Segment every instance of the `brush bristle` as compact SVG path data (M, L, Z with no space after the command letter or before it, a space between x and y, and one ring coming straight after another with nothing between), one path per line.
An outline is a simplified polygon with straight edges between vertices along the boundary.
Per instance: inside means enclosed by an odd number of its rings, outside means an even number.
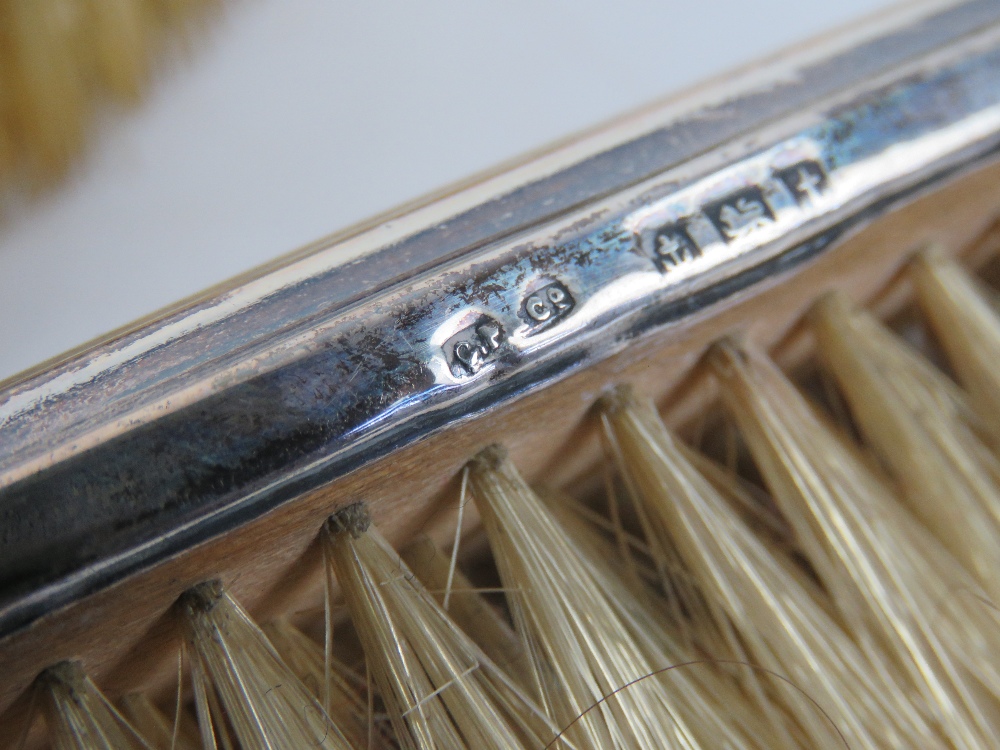
M124 696L119 702L122 715L149 744L153 750L197 750L198 746L196 726L192 723L193 717L182 713L177 722L168 718L146 695L135 693Z
M966 392L978 418L987 423L994 442L1000 435L1000 367L1000 323L997 316L998 302L996 293L971 277L956 263L934 250L919 254L910 268L917 293L917 300L940 346L945 350L949 363Z
M377 727L369 725L368 707L359 687L361 680L344 665L331 658L327 658L322 647L286 620L279 620L263 626L263 632L292 672L324 706L329 717L355 748L368 747L371 734L371 747L376 748L386 747L386 741Z
M175 36L188 36L210 7L219 4L218 0L103 0L94 3L81 0L33 0L0 4L0 152L0 191L15 188L38 189L64 174L84 148L95 112L107 100L128 104L138 102L148 87L154 60Z
M660 747L705 748L728 743L734 747L771 747L767 724L757 721L736 685L697 655L685 652L654 612L647 612L599 561L587 557L506 461L476 462L472 467L471 486L520 634L528 642L544 705L575 746L590 748ZM678 664L692 664L687 668L669 669Z
M371 672L402 746L416 749L493 747L534 749L549 746L557 731L527 694L508 677L456 626L373 528L358 534L328 534L323 542L329 566L334 570L362 642Z
M610 413L607 425L621 472L629 477L649 524L653 545L676 547L687 571L700 583L720 631L727 632L730 625L751 663L789 680L767 680L764 710L778 708L793 717L810 748L842 748L845 740L851 748L907 748L917 746L935 733L911 704L904 685L872 668L861 648L833 616L825 593L787 556L746 525L715 487L693 466L675 438L667 432L651 404L640 405L635 401Z
M867 313L852 309L842 297L828 297L817 306L813 319L821 361L834 376L868 445L875 451L892 475L906 504L980 582L996 601L1000 601L1000 496L1000 464L970 427L971 410L960 392L945 377Z
M798 541L836 603L841 617L865 648L872 668L890 672L895 668L907 682L919 709L926 712L954 746L984 749L997 746L997 715L986 706L997 696L996 654L996 625L985 594L972 577L930 532L910 515L884 478L877 476L840 435L832 432L774 365L758 352L727 345L715 348L711 361L723 384L723 399L735 418L779 507L792 524ZM891 656L888 664L879 653L883 648Z
M220 704L242 748L317 747L332 750L349 750L351 745L314 697L282 661L273 647L240 606L223 591L220 582L214 581L194 587L182 599L191 654L192 677L203 745L211 748L228 742L226 723L220 714Z
M195 713L202 747L288 747L450 749L637 748L766 750L993 750L1000 745L1000 635L997 627L1000 557L1000 478L997 377L973 344L1000 351L1000 321L986 298L952 262L925 254L913 266L922 302L960 385L886 326L835 294L818 301L808 321L817 344L817 366L796 385L764 352L732 335L709 346L705 368L718 384L728 460L718 463L668 430L652 403L628 384L610 387L598 401L595 420L606 455L602 490L580 498L550 488L536 495L499 444L478 452L461 472L458 508L472 495L490 550L504 604L487 603L460 569L463 524L458 522L450 558L425 538L396 553L382 537L367 505L358 501L332 513L320 531L326 598L324 645L284 618L259 629L217 581L205 581L180 597L193 698L178 690L172 710L132 695L121 702L132 728L73 663L59 664L36 683L57 748L195 747L184 718ZM806 392L845 406L833 419ZM829 379L830 393L808 387L817 377ZM337 620L338 595L352 623ZM333 656L342 646L352 669Z
M41 674L38 681L38 688L43 693L43 707L53 747L57 750L150 750L150 746L116 711L85 674L79 663L68 661L54 665Z
M529 656L522 641L500 615L477 591L460 570L452 570L449 559L444 556L430 539L423 538L413 542L400 552L401 558L428 590L438 603L442 605L457 625L482 648L489 658L520 684L531 689Z

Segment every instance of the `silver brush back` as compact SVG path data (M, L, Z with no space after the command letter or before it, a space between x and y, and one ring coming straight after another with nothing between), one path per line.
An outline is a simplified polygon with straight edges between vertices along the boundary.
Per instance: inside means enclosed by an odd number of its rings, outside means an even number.
M741 78L632 116L544 156L328 241L11 383L0 392L0 638L23 631L46 616L387 455L544 387L736 296L756 294L885 214L1000 156L1000 4L981 0L929 11L901 10L892 28L847 35L826 47L755 69Z

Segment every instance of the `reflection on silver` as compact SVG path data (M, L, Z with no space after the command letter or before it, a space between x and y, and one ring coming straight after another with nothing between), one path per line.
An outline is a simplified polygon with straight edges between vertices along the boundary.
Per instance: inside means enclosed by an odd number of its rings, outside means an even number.
M370 241L373 247L341 267L330 266L329 249L295 261L0 391L0 635L208 536L227 530L290 498L445 426L565 376L576 368L612 355L636 338L813 257L832 241L919 192L994 157L1000 147L1000 32L1000 5L974 1L831 60L717 106L725 137L675 152L672 139L710 131L705 110L604 149L452 217L441 217L384 246L377 243L395 219L341 244ZM611 167L640 162L659 165L644 174ZM866 65L874 73L845 87Z

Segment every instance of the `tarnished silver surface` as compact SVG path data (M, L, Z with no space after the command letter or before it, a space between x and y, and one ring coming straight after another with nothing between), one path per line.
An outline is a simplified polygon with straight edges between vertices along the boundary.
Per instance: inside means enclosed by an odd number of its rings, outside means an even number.
M345 473L387 452L612 355L637 338L808 259L843 235L917 193L996 156L1000 147L1000 26L1000 3L974 1L855 48L619 145L603 147L444 220L428 208L391 220L340 244L340 262L327 251L308 256L13 385L0 396L0 634L21 627L46 612ZM434 221L421 227L421 211Z

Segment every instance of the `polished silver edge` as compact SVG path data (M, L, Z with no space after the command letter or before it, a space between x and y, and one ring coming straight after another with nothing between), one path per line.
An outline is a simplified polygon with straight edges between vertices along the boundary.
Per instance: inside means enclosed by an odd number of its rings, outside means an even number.
M224 337L223 354L192 367L161 356L176 344L168 337L150 349L161 329L121 340L116 356L136 346L144 353L109 366L98 357L83 364L102 376L79 381L79 370L63 370L8 392L0 439L7 440L0 475L0 634L20 628L48 611L265 511L399 447L609 357L637 339L808 260L839 237L923 189L995 156L1000 142L1000 28L991 26L778 117L743 124L738 136L615 190L572 202L558 216L502 232L502 238L444 257L405 281L329 312L315 299L295 321L265 335L230 318L211 334ZM101 377L123 379L158 352L156 376L116 401L100 391Z
M818 100L864 85L860 83L1000 19L1000 6L993 0L975 0L923 17L908 6L897 11L905 23L871 39L864 29L800 52L797 57L746 72L697 94L638 113L526 165L341 240L314 248L312 253L75 356L42 372L0 388L0 488L132 429L190 405L257 373L263 358L269 368L282 365L270 352L275 341L372 299L392 285L638 183L790 113L814 107ZM282 355L289 362L302 354L289 346Z

